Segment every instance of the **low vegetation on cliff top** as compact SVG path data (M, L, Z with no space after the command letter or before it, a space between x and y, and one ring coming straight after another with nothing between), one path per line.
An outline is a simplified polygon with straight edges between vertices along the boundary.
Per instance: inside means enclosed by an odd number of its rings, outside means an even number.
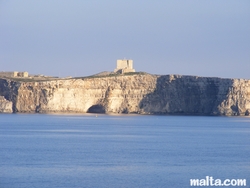
M107 74L97 74L89 76L79 77L68 77L64 78L54 77L43 77L45 78L35 77L22 78L18 77L2 77L2 79L7 79L18 82L42 82L46 81L63 80L76 79L80 79L85 80L83 79L97 78L114 77L126 76L133 75L145 75L149 73L143 72L131 72L122 74L110 72L105 73Z
M81 79L85 80L84 79L94 78L98 78L113 77L121 76L136 75L145 75L149 73L143 72L131 72L122 74L116 73L111 72L110 74L103 75L99 74L101 75L96 74L98 75L94 75L83 77L75 77L71 79Z

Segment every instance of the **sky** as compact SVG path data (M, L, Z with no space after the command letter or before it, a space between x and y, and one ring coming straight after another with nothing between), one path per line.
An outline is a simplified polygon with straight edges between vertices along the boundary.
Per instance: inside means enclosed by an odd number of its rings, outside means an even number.
M88 76L104 71L114 71L117 59L133 59L135 70L161 75L174 74L229 78L241 78L250 79L250 0L140 0L46 0L0 0L0 71L27 71L31 74L39 74L62 77L71 76Z

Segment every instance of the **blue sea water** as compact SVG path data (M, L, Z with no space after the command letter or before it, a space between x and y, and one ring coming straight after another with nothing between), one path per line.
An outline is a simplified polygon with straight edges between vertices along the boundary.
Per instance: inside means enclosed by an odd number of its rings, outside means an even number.
M0 188L74 188L135 188L170 187L181 188L190 187L190 178L201 179L211 175L216 179L247 179L247 187L250 187L250 118L242 117L219 117L185 116L107 115L86 114L82 115L67 115L25 114L0 114Z

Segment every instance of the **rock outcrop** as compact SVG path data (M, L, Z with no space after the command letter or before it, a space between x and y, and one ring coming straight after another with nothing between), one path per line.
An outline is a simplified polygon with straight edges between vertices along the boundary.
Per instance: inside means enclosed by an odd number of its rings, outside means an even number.
M12 102L7 100L2 96L0 96L0 113L12 113L13 112L12 107Z
M161 76L146 74L135 74L131 75L125 75L107 76L92 78L72 79L64 80L23 82L4 79L0 79L0 96L4 96L4 98L12 103L12 108L13 112L20 112L29 113L33 112L44 113L58 112L101 113L126 113L149 114L181 114L204 115L249 115L250 111L250 81L241 79L229 79L189 76L171 75Z

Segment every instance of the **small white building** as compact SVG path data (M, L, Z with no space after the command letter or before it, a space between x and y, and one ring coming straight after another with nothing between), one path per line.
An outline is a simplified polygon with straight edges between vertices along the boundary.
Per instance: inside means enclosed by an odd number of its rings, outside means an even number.
M123 60L117 60L117 66L115 70L113 71L116 73L123 73L121 74L125 73L130 72L135 72L135 69L133 69L133 60L129 60L125 59Z

